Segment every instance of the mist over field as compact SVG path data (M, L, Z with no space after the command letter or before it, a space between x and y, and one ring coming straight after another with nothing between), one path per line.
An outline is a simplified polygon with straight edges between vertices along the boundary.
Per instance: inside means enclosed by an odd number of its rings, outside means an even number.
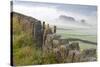
M83 5L85 6L81 5L77 5L63 4L47 3L31 2L19 1L21 2L17 1L12 2L14 3L13 7L13 11L21 13L26 15L31 16L42 21L44 21L49 24L52 25L56 25L58 30L61 29L70 29L75 31L74 33L76 32L79 36L80 32L82 35L96 35L97 33L97 13L96 13L97 11L97 7L95 6ZM64 32L69 30L63 30L65 31L61 31Z
M12 9L11 16L12 22L10 23L14 24L12 26L12 30L13 34L12 35L13 47L12 52L13 50L13 65L26 65L49 64L60 63L79 62L96 61L97 59L97 6L93 5L82 5L68 4L64 4L58 3L60 4L54 3L46 3L40 2L24 1L20 1L16 0L18 1L13 1L12 0L13 4L11 2Z
M57 24L59 26L61 25L62 26L64 25L65 27L65 25L69 27L79 27L76 25L80 25L79 28L86 28L90 27L92 28L96 28L97 20L97 13L96 15L97 7L95 6L91 6L83 5L85 6L79 5L72 5L66 4L68 5L64 4L57 4L45 3L41 3L33 2L35 3L31 2L23 2L23 1L21 2L15 1L13 7L13 11L19 12L24 14L27 15L34 17L43 21L46 21L51 24ZM71 19L72 18L75 20L73 21L71 22L73 23L70 23ZM66 19L70 22L64 21L64 20L65 19ZM59 20L63 20L63 21L58 22ZM86 24L88 25L83 25ZM62 16L62 19L61 18Z

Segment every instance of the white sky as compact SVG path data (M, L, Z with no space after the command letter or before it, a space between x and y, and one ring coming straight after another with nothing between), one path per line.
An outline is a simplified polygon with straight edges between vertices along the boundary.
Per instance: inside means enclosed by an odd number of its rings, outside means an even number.
M59 18L60 15L63 15L72 17L76 20L78 21L82 19L85 19L88 24L92 25L93 28L96 28L97 26L97 16L96 11L97 11L95 6L84 6L80 5L82 6L78 5L69 5L65 4L67 5L63 4L65 5L61 4L54 4L46 3L30 2L23 2L17 1L17 2L15 1L13 5L13 11L25 14L26 15L31 16L38 19L42 21L45 21L50 24L54 25L54 24L58 26L58 27L62 27L64 28L68 27L81 28L88 28L87 26L78 24L79 23L63 23L56 19Z

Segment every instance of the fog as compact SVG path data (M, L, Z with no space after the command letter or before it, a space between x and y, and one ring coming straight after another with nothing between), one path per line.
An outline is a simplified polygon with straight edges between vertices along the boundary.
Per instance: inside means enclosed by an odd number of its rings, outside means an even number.
M93 29L93 31L97 29L97 13L96 6L88 6L84 5L86 6L80 5L82 6L78 5L74 6L76 5L68 5L68 6L64 4L65 5L61 4L56 4L44 3L40 3L26 2L28 3L24 2L26 3L22 2L14 2L13 7L13 11L17 12L33 17L42 21L46 21L45 22L50 24L51 25L55 25L59 28L64 28L69 29L67 28L74 29L80 28L85 29ZM65 20L67 21L63 20L62 20L58 17L62 15L63 15L74 18L76 20L74 21L70 21L72 22ZM79 20L81 20L84 19L85 21L85 23L83 23Z

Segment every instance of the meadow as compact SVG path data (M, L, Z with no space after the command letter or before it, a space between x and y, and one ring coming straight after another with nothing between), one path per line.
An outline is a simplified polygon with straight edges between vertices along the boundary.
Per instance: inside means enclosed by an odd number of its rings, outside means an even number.
M97 42L97 36L95 35L90 35L86 32L83 32L83 30L80 31L76 29L66 30L59 30L58 28L57 33L58 35L59 33L62 37L62 39L71 38L76 38L89 41L94 42L98 43ZM86 49L93 48L97 48L97 45L93 44L86 43L79 41L78 40L81 50ZM89 30L88 29L88 31L89 31ZM81 33L81 31L82 31L82 32Z

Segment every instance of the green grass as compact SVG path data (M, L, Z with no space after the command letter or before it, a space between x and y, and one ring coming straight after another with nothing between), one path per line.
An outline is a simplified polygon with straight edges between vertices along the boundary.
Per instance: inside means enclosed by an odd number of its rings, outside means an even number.
M92 44L82 43L84 42L79 42L80 49L82 50L90 48L97 48L97 46Z
M13 39L13 63L15 66L24 65L30 65L41 64L45 64L56 63L55 56L51 54L48 55L47 53L43 58L42 53L41 49L37 49L36 44L37 43L33 40L32 35L30 29L29 29L25 31L23 31L23 25L19 23L18 22L17 17L14 16L13 19L13 35L12 33Z
M13 17L13 35L12 33L13 39L13 64L17 66L18 65L28 65L37 64L41 64L41 56L42 58L41 54L41 50L37 49L36 48L36 44L33 40L32 38L31 31L27 30L29 31L23 31L22 26L22 24L19 24L17 20L17 17Z
M88 35L88 34L77 31L73 30L58 30L57 34L60 34L62 37L67 38L77 38L90 41L97 42L97 36L95 35Z
M61 37L66 38L76 38L85 40L95 42L97 42L97 36L95 35L87 35L77 31L77 32L74 30L58 30L57 34L61 35ZM90 44L84 43L79 41L79 43L81 50L91 48L97 48L97 45Z

